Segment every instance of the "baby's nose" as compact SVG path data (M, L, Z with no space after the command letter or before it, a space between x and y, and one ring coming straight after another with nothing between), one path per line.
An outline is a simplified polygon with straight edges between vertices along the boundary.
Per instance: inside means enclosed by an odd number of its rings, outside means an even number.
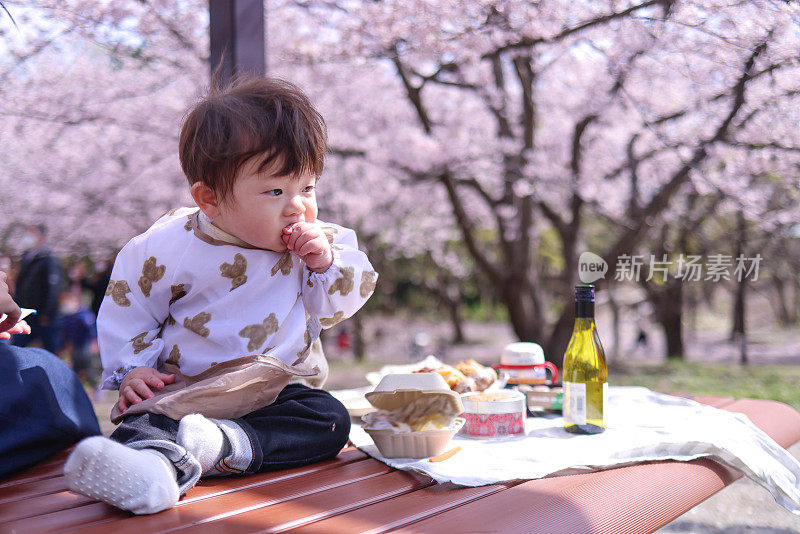
M305 206L301 197L299 196L292 196L287 204L287 213L292 214L301 213L305 211Z

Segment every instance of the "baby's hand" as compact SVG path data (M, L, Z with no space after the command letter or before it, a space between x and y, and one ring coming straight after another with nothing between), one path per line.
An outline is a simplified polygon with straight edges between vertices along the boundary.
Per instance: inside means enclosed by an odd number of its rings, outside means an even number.
M175 379L175 375L162 373L153 368L145 366L141 366L133 369L127 373L120 384L118 406L120 412L125 412L131 405L140 403L144 399L148 399L154 396L154 392L150 388L161 389L167 384L173 383Z
M317 224L304 222L300 222L283 228L282 239L288 249L294 251L308 267L312 271L320 273L325 272L331 265L333 261L333 254L328 239Z

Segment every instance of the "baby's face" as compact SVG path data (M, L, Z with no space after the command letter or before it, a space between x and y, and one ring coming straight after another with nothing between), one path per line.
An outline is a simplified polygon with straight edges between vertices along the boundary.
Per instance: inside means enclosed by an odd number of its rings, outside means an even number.
M220 214L212 220L216 226L250 244L259 248L280 252L288 250L282 240L282 229L298 222L316 222L317 208L315 191L316 175L304 174L298 177L274 176L267 171L258 173L258 158L253 158L240 169L231 194L220 206Z

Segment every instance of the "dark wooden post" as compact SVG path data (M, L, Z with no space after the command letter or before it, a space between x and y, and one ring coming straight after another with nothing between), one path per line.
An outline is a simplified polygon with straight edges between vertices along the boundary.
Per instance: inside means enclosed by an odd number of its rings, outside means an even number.
M239 74L248 73L263 75L266 69L265 60L265 36L263 0L209 0L210 24L210 67L212 74L219 67L218 77L220 82L224 83Z

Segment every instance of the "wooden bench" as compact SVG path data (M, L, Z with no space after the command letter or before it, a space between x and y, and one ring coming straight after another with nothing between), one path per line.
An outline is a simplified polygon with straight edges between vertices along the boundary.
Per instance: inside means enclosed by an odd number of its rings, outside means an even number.
M62 473L67 450L14 477L0 482L0 532L52 532L75 531L91 533L140 534L190 529L194 532L313 532L317 533L354 532L554 532L653 532L740 477L738 473L707 459L684 462L654 462L596 472L468 488L440 485L389 467L350 447L342 451L337 458L306 467L239 478L206 479L182 498L177 507L151 516L134 516L68 491ZM762 400L701 397L699 402L745 414L784 448L800 440L800 413L782 403Z

